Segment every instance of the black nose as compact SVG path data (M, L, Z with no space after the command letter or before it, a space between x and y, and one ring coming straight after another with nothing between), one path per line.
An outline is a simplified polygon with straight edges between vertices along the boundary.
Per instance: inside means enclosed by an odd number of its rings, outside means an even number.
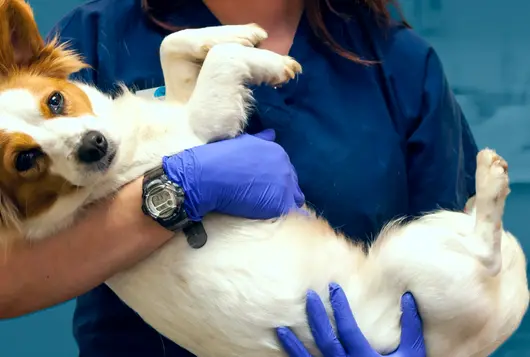
M108 144L107 140L103 134L97 131L91 131L86 133L81 140L81 144L77 152L79 162L88 163L92 163L96 162L100 160L107 154L108 148Z

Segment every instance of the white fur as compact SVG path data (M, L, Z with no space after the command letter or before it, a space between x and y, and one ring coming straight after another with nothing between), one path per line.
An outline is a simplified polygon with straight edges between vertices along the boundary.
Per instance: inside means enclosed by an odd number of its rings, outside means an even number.
M400 297L408 290L415 295L423 321L429 357L464 357L489 355L516 330L527 309L529 299L525 256L516 239L502 230L501 222L508 185L505 162L491 150L484 150L478 155L476 214L440 211L408 223L393 223L385 228L367 254L343 237L336 235L326 223L316 218L293 214L274 221L256 221L211 214L203 220L209 239L202 249L191 249L182 235L176 237L146 260L106 282L124 301L158 331L198 356L282 356L273 328L281 325L290 326L317 356L306 323L304 294L312 288L328 301L327 283L338 282L345 290L357 322L373 347L380 352L390 352L398 346L400 338ZM161 57L167 87L166 102L145 100L128 93L114 101L94 89L80 84L92 101L97 115L80 119L35 120L37 111L23 90L0 93L1 126L33 135L51 158L57 173L85 187L76 194L60 200L50 211L26 224L24 230L29 239L42 238L70 224L81 207L112 192L160 163L161 157L210 141L237 135L245 125L251 94L243 84L263 82L276 85L286 81L301 69L293 59L251 47L266 37L266 32L254 25L185 30L168 36L162 44ZM93 128L102 131L118 150L117 159L107 172L87 176L70 155L82 133Z

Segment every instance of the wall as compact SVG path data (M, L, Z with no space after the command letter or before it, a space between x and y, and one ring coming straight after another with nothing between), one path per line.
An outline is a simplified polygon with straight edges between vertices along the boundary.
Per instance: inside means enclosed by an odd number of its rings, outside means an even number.
M512 192L508 201L505 225L520 238L526 251L530 256L530 233L527 228L527 213L530 209L530 43L527 38L530 33L530 2L526 0L511 0L507 2L488 0L401 0L406 14L415 29L434 45L443 61L449 80L471 124L479 145L494 147L509 161L512 181ZM76 355L76 349L71 336L70 323L73 304L69 302L59 307L8 322L0 322L0 357L31 357L36 356L71 357ZM80 1L72 0L54 0L51 12L48 0L30 0L36 11L37 19L42 31L46 32L60 16ZM494 357L530 357L530 318L526 318L518 332Z

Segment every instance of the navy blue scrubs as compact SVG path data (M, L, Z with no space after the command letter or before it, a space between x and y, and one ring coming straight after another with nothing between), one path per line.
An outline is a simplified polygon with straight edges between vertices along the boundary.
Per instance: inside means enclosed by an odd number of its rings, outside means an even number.
M258 106L247 131L254 132L267 128L275 128L277 140L287 151L298 173L301 187L308 201L336 227L354 239L368 242L387 221L400 215L414 215L439 208L462 209L468 197L474 194L474 179L476 146L468 125L446 81L440 60L432 47L413 32L398 24L382 30L364 10L360 9L349 23L330 13L325 13L324 19L331 33L340 44L363 58L380 61L379 65L366 66L354 63L338 55L317 41L303 16L289 54L302 64L305 72L298 79L277 90L267 87L258 87L254 91ZM167 32L155 27L142 13L140 0L94 0L76 9L64 18L55 29L64 41L70 41L73 48L81 52L93 69L82 71L77 77L96 84L102 91L113 92L116 82L123 82L132 88L145 89L163 86L163 79L158 56L160 43ZM101 286L78 298L74 321L74 331L82 357L137 357L192 356L155 332L127 307L105 286ZM177 13L167 15L173 24L194 27L218 25L218 21L200 1L193 0Z

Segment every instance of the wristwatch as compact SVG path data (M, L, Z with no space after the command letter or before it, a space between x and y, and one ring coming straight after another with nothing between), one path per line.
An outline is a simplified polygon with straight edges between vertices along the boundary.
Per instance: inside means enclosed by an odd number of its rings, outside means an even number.
M163 227L174 232L183 231L187 238L188 244L193 248L201 248L207 242L207 235L202 223L189 220L184 208L184 203L185 193L182 187L170 180L165 173L161 165L151 170L147 171L144 175L142 191L142 211L157 222Z

